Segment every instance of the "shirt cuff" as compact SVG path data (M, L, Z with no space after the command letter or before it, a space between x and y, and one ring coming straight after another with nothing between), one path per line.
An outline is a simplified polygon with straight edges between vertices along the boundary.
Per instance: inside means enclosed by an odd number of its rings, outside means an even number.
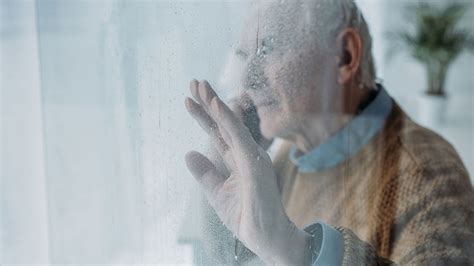
M305 231L313 235L314 235L314 245L319 248L319 252L317 248L315 251L318 254L314 261L313 260L311 266L332 265L341 265L343 257L344 243L342 235L340 232L328 225L322 222L318 222L309 226L305 227Z

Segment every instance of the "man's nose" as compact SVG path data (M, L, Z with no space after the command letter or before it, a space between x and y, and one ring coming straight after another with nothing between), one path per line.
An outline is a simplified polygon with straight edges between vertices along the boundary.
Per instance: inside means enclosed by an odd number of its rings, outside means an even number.
M264 85L265 87L265 78L262 59L255 55L251 57L253 58L249 58L247 66L243 73L242 82L245 91L246 90L256 90L261 89Z

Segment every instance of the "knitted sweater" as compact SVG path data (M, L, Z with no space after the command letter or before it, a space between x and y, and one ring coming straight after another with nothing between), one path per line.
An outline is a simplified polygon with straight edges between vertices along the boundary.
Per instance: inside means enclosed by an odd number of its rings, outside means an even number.
M286 211L290 219L300 228L319 220L335 227L344 235L344 252L343 265L375 265L388 263L388 260L405 265L474 265L474 193L466 170L453 147L438 135L414 123L396 104L383 130L355 155L338 166L322 172L307 174L299 173L297 168L288 159L290 143L283 145L274 161L276 170L280 175L280 186Z
M316 173L301 173L289 159L290 143L284 143L274 158L274 167L279 176L279 182L283 203L289 217L300 229L317 221L321 221L334 227L342 233L344 240L343 265L384 265L393 262L404 265L474 265L474 192L467 172L455 150L451 145L435 133L416 124L395 104L382 130L361 150L338 166ZM233 263L234 243L229 233L219 228L219 223L210 222L208 227L205 242L210 248L220 263ZM252 262L253 254L241 245L238 249L238 264ZM211 211L208 215L211 221L218 219Z

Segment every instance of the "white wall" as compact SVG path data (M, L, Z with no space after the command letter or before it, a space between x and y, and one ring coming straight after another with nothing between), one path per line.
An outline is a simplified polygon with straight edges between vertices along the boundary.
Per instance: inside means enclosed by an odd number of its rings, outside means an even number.
M418 120L418 98L423 92L427 84L423 66L406 54L401 53L389 62L385 55L389 44L384 35L387 31L407 26L407 22L403 17L404 5L414 1L404 0L358 0L371 28L374 40L374 54L378 70L378 77L382 80L386 88L408 114L414 119ZM446 111L447 117L446 123L434 129L454 145L461 156L470 174L472 182L474 179L474 70L474 55L470 53L463 53L453 65L449 71L446 87L449 99L448 107ZM467 4L470 8L464 21L464 25L474 33L474 2L467 0L456 0ZM442 4L449 0L433 0L432 3Z

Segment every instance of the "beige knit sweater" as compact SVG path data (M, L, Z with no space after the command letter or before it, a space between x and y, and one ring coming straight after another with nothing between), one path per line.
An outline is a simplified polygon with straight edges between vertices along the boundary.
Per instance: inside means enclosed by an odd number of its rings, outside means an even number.
M467 172L455 150L449 143L431 131L416 124L395 104L393 110L383 130L355 155L338 166L322 172L307 174L299 173L297 167L290 162L288 155L291 144L285 143L274 158L274 167L281 177L279 181L284 205L290 219L301 229L317 220L327 223L342 232L344 239L344 265L381 265L393 262L404 265L474 265L474 192Z

